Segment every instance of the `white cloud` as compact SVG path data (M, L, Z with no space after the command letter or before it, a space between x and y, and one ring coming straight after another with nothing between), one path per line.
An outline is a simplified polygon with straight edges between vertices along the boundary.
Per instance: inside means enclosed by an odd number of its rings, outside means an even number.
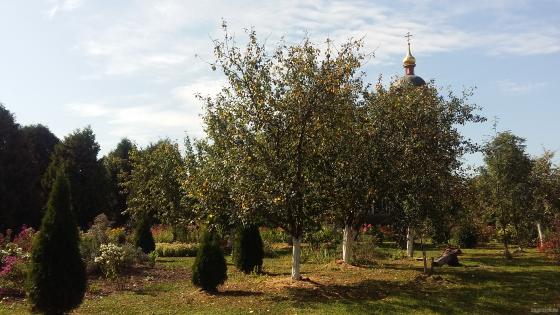
M490 12L498 18L506 15L509 7L523 7L526 1L476 1L467 5L458 5L440 1L428 1L421 4L411 1L394 1L391 7L371 1L360 0L346 1L337 0L329 1L313 0L291 1L220 1L212 0L194 3L177 0L162 0L158 1L140 0L118 14L114 21L107 23L108 19L102 18L92 21L92 25L84 35L79 47L102 68L106 75L128 75L138 72L154 71L159 76L177 75L177 73L196 73L206 66L195 58L195 54L210 55L212 47L209 36L220 37L218 26L221 18L227 20L232 32L239 34L244 27L255 27L261 38L267 38L272 45L281 36L287 36L288 40L298 40L306 31L315 39L322 41L328 36L339 42L351 36L366 38L367 49L372 50L379 47L374 62L388 63L399 59L406 47L403 35L409 31L415 33L413 48L418 55L472 48L494 54L499 53L523 55L560 52L560 30L507 15L509 22L526 25L526 29L518 30L512 26L510 32L499 25L491 25L487 29L464 23L458 24L455 20Z
M51 3L51 7L49 8L47 12L47 16L51 19L52 19L60 12L70 12L82 6L85 2L85 0L64 0L56 1L58 0L54 0L52 1L48 1Z
M502 92L508 94L520 95L524 94L528 94L532 92L537 89L547 86L547 82L523 82L525 83L510 81L512 80L502 80L496 82L497 85Z

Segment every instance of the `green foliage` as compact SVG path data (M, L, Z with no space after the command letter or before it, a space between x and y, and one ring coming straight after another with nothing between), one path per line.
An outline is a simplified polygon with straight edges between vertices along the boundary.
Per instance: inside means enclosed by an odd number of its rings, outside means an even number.
M233 247L233 255L232 260L237 268L247 274L253 272L260 272L262 269L264 253L263 246L263 242L257 225L249 225L247 226L241 226L237 229Z
M198 250L198 246L194 244L176 243L156 243L156 247L155 251L159 257L196 257Z
M177 145L169 140L162 140L142 150L132 149L130 153L131 172L123 183L123 193L127 194L127 212L136 220L144 216L156 218L161 222L167 224L174 224L187 223L192 218L186 208L182 203L182 193L180 189L183 172L183 161Z
M108 203L108 183L105 169L101 161L97 159L100 147L96 141L94 133L90 127L82 129L78 129L64 138L63 142L56 146L52 155L51 162L44 176L42 183L46 190L50 189L55 178L58 168L64 168L70 183L72 198L72 210L80 227L84 230L90 225L94 218L104 210Z
M461 169L461 158L463 154L476 151L477 146L459 132L458 126L485 120L476 114L478 107L468 102L472 92L466 91L460 96L455 96L452 92L442 91L432 83L417 87L392 84L387 90L380 82L366 100L368 132L372 143L370 153L374 158L374 166L371 197L383 204L390 216L396 219L392 224L400 232L411 226L424 238L428 236L426 226L446 226L446 218L452 211L456 175Z
M155 242L151 232L149 220L147 217L143 217L137 222L136 227L134 231L134 242L133 242L136 247L140 247L145 254L149 253L155 250Z
M479 234L475 225L470 223L464 223L459 226L455 232L454 238L457 244L462 248L473 248L477 246L479 239Z
M151 267L154 267L157 259L159 256L158 251L157 253L157 249L156 251L150 252L148 255L148 262Z
M107 213L108 213L111 220L115 222L117 226L123 225L129 217L123 213L127 208L127 204L126 202L128 195L123 189L124 182L130 174L132 169L130 158L131 151L135 149L135 145L129 140L125 138L118 143L116 148L103 158L103 163L106 169L109 183L109 187L108 191L109 197L109 205Z
M332 160L329 155L342 139L336 132L341 129L338 120L338 113L351 107L361 85L359 67L365 56L358 52L362 45L361 41L349 41L337 49L329 40L327 49L322 50L307 38L297 44L289 45L283 42L269 52L258 39L254 31L248 31L248 42L245 48L238 47L224 25L225 37L223 41L215 41L215 61L213 66L221 69L228 81L221 93L213 97L204 98L207 107L203 118L208 138L208 159L217 166L210 176L197 176L202 179L191 192L191 197L205 199L208 191L219 200L228 200L227 204L221 202L214 205L228 205L233 212L231 216L237 221L261 219L272 225L281 227L292 236L300 237L308 230L314 229L318 218L328 210L323 192L329 189L323 177L330 172L329 166Z
M33 306L34 310L49 314L65 313L80 305L84 297L87 283L84 265L79 250L79 232L71 209L70 184L63 171L59 170L53 184L46 212L43 218L40 230L34 242L31 258L32 262L31 266L29 298Z
M158 243L172 243L174 240L173 230L171 226L161 224L157 224L152 226L151 231L155 242Z
M313 247L309 246L302 246L301 263L307 263L326 264L335 260L340 254L338 249L333 244L329 244L325 243L326 244L319 244Z
M287 243L291 241L291 237L281 228L270 228L264 227L260 229L261 238L262 238L264 242L273 243Z
M95 258L95 262L99 264L106 277L113 280L117 279L119 275L120 270L125 260L123 248L115 244L110 243L108 244L102 244L100 247L99 256Z
M484 152L485 167L481 169L480 182L480 192L484 197L484 206L490 219L495 221L499 238L504 243L505 255L509 257L508 244L515 239L519 244L528 237L527 230L527 225L532 223L531 211L527 211L531 206L530 178L532 163L525 151L525 139L516 136L509 132L501 132L491 141L485 145Z
M192 283L206 291L212 292L217 290L217 286L223 284L227 278L227 265L222 251L219 244L219 239L217 233L211 229L207 229L204 233L194 262L192 268Z
M42 170L40 158L36 149L31 140L26 136L27 134L15 120L13 114L0 103L0 227L0 232L8 228L15 230L25 224L37 227L40 221L42 207L46 199L41 194L39 183Z
M316 248L323 244L328 244L332 245L341 243L342 239L342 234L337 230L326 226L322 226L321 228L315 231L309 232L304 235L303 241L309 243L310 246Z

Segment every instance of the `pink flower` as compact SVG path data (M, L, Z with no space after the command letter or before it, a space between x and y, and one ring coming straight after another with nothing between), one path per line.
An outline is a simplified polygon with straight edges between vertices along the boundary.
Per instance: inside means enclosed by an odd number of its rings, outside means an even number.
M1 269L0 270L0 276L4 276L9 274L12 270L13 266L18 262L18 258L15 256L6 256L3 261L3 265Z

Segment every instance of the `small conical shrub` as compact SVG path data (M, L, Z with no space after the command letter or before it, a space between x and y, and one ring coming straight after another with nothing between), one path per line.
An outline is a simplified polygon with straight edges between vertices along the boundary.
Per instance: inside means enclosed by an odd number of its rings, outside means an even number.
M222 251L219 244L217 233L213 229L208 229L204 232L192 269L192 283L197 286L201 287L203 290L212 292L216 291L218 285L223 284L227 278L227 265Z
M77 225L71 209L71 203L69 182L63 171L59 170L51 190L47 207L39 232L34 241L31 259L29 298L34 311L46 314L63 314L79 306L83 300L87 284L84 264L80 255L79 244L80 240Z
M144 216L138 222L134 234L134 245L141 248L144 253L149 253L155 250L155 244L148 218Z
M234 244L233 255L233 260L236 267L241 271L248 274L254 271L258 273L261 272L264 254L263 243L258 227L254 225L240 227L237 232Z

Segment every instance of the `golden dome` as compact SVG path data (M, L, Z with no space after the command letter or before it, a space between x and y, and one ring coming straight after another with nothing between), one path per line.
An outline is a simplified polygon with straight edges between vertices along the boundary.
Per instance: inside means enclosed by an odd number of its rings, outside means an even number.
M415 65L415 62L416 60L414 56L412 56L410 47L410 43L408 43L408 50L407 54L403 60L403 65L406 66L411 66Z

